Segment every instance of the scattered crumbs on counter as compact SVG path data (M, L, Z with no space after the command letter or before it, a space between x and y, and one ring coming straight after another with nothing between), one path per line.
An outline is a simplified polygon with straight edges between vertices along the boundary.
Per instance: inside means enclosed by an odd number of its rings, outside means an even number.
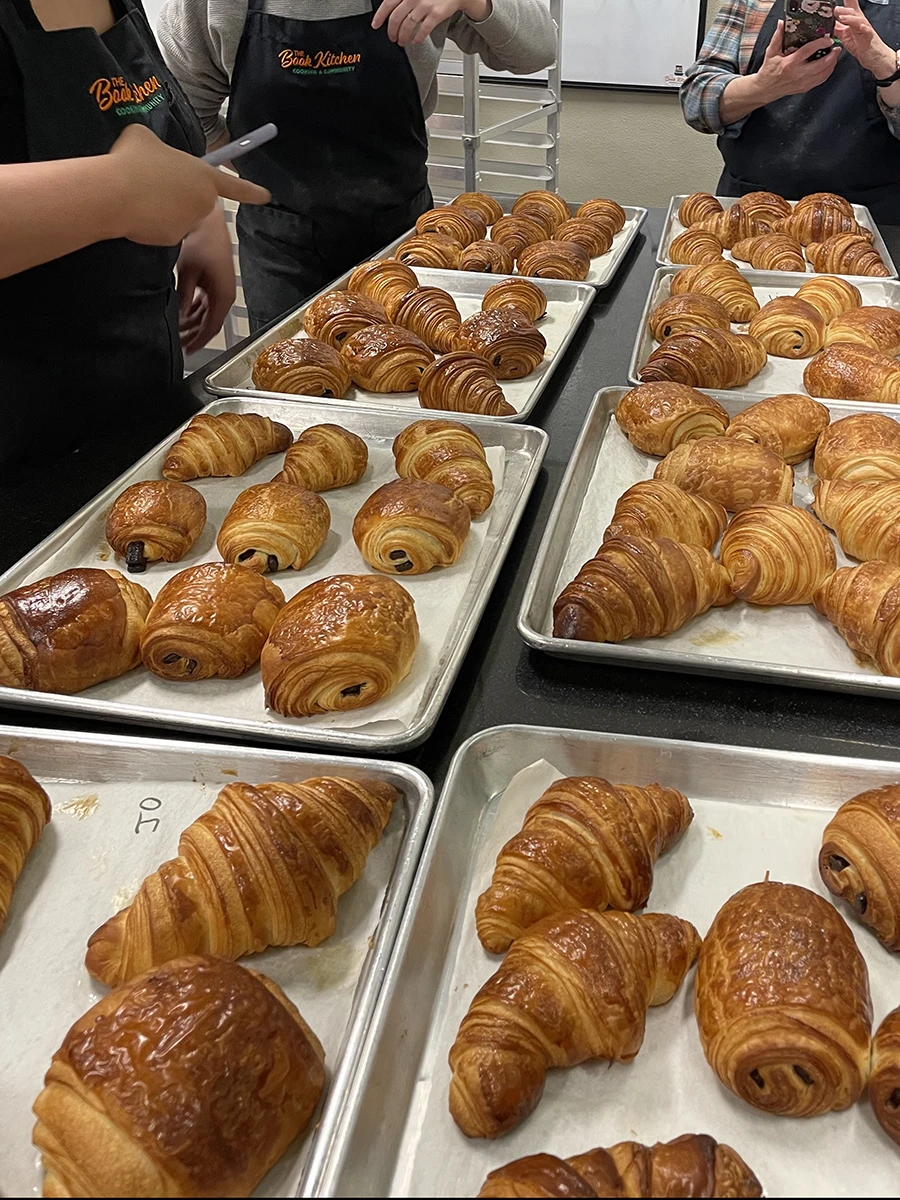
M716 840L722 840L723 834L713 827L709 826L711 827L707 827L709 834Z
M706 632L690 639L691 644L698 647L733 645L741 640L740 634L723 629Z
M57 807L57 812L76 817L79 820L83 820L92 815L99 808L99 797L95 792L81 797L77 797Z
M220 774L237 778L238 776L238 771L234 769L230 768L221 768Z

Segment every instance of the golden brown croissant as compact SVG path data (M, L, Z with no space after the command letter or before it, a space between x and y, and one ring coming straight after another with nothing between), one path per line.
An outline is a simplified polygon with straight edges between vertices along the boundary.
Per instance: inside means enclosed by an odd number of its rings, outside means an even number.
M320 297L311 303L304 314L303 328L310 338L320 340L336 350L340 350L343 343L354 333L364 328L390 323L382 305L362 293L345 291L335 291Z
M596 642L619 642L633 638L653 637L667 635L710 608L732 603L728 572L702 547L659 538L654 540L635 536L621 536L605 541L594 557L584 564L575 579L565 587L553 604L554 637Z
M665 480L723 506L733 512L764 501L770 501L791 504L793 492L793 471L782 459L761 445L726 437L718 437L683 443L672 451L656 468L653 478Z
M826 332L825 320L816 308L802 299L786 296L779 296L769 301L751 321L748 332L759 340L770 355L790 359L808 358L822 350Z
M505 279L491 286L484 295L481 307L483 311L505 310L510 309L520 312L530 321L535 322L545 316L547 311L547 300L543 291L529 279Z
M420 380L418 393L419 403L422 408L496 416L514 416L517 410L507 402L497 380L495 369L481 355L468 352L453 352L439 358L425 369Z
M0 932L7 919L14 887L29 855L51 817L51 803L46 793L24 766L12 758L0 755Z
M317 1038L279 987L261 974L206 955L178 959L105 996L72 1026L55 1054L34 1108L37 1119L33 1139L43 1157L45 1197L135 1196L158 1197L248 1196L311 1119L325 1083L324 1052Z
M679 295L670 295L657 306L650 315L649 323L651 334L655 341L661 342L677 333L688 333L700 328L714 328L730 332L731 328L730 314L718 300L701 293L687 293Z
M673 239L669 248L669 258L673 263L698 266L716 263L723 259L723 245L721 239L710 231L699 227L694 227L685 231Z
M194 417L169 450L162 468L162 475L167 479L181 482L213 476L238 476L270 454L284 451L292 442L292 434L286 426L256 414L242 414L226 412L218 415L201 413Z
M398 477L420 479L446 487L466 505L473 520L483 514L494 498L494 484L482 442L470 428L455 421L429 419L415 422L395 437L392 448Z
M588 254L590 258L598 257L608 253L612 246L613 238L608 226L587 218L574 217L564 222L554 231L553 238L557 241L571 241L581 246Z
M717 401L693 388L680 383L662 382L643 384L629 391L620 401L615 414L617 423L627 435L631 443L644 452L663 457L684 441L717 436L725 431L729 423L728 413Z
M623 229L627 219L627 215L624 209L614 201L602 198L595 198L582 203L577 210L575 215L580 218L611 220L614 226L614 233L618 233Z
M688 196L682 201L677 214L678 220L686 229L707 218L721 214L724 210L719 200L711 194L699 192Z
M634 536L653 539L667 538L677 542L701 546L711 551L728 525L728 516L724 507L688 493L673 484L651 479L638 482L624 492L617 502L611 523L602 535L604 541L623 536Z
M544 212L550 220L554 229L569 219L571 215L570 207L564 199L555 192L544 190L532 190L519 196L513 204L511 211L514 215L527 214L530 209Z
M888 481L852 482L842 479L822 480L814 486L814 509L820 520L835 532L841 547L846 554L863 561L878 560L900 566L900 478Z
M877 1030L872 1041L872 1063L868 1089L869 1099L875 1116L887 1136L900 1146L900 1007L889 1013Z
M521 830L501 848L489 886L477 899L475 917L478 938L488 953L505 953L511 943L532 928L542 918L573 909L632 911L645 907L651 893L654 862L679 841L694 817L685 795L654 783L645 788L612 783L597 777L569 777L552 784L528 810Z
M819 192L810 194L800 199L796 204L795 211L811 206L824 206L836 208L847 216L854 216L853 206L845 198L834 193L826 192Z
M431 209L419 217L416 222L416 230L419 235L438 233L452 237L462 248L486 236L486 224L477 211L456 205L448 205Z
M352 533L358 549L369 566L389 574L422 575L435 567L446 567L455 563L464 548L469 532L471 519L468 506L447 487L415 478L396 479L377 489L361 507L353 522Z
M516 260L524 249L545 240L547 235L545 227L529 217L508 215L498 220L491 229L490 236L491 240L505 245Z
M767 362L767 351L755 337L707 328L673 335L654 350L638 374L642 382L674 381L693 387L716 389L741 388L760 372Z
M879 253L867 236L850 233L836 235L820 243L811 243L807 248L807 255L815 271L832 274L843 274L887 278L890 274Z
M309 337L288 339L270 345L258 356L252 370L252 379L255 387L264 391L333 398L342 398L350 387L350 376L337 350L325 342Z
M860 344L838 343L828 347L813 358L804 371L804 386L811 395L833 399L900 404L900 364L893 356Z
M371 706L389 693L409 674L420 635L412 596L392 578L372 575L338 575L315 582L297 594L280 613L261 655L261 672L268 708L284 716L299 717Z
M555 230L561 223L557 214L543 205L531 200L524 200L518 204L518 208L510 214L520 218L525 218L542 228L544 239L551 239L554 235Z
M820 479L842 479L854 482L882 481L900 478L900 423L879 413L861 413L846 417L832 423L818 439L813 468Z
M477 212L486 225L490 226L503 216L503 210L498 201L488 194L481 192L467 192L459 195L451 201L453 205Z
M275 946L319 945L335 932L339 897L362 875L369 854L379 842L398 794L391 785L373 780L363 783L340 777L322 777L296 783L230 783L221 790L212 806L180 834L177 857L166 861L143 881L133 901L101 926L90 936L85 963L91 976L115 988L144 971L186 954L207 953L231 960Z
M363 263L352 272L347 287L348 292L358 292L368 297L383 307L390 321L394 321L397 306L407 293L418 286L417 277L410 267L396 259L380 259Z
M397 308L395 323L413 333L431 349L439 353L449 352L455 335L463 322L453 297L443 289L436 287L418 287L406 295Z
M900 567L874 560L856 567L839 568L821 587L814 598L816 608L833 624L852 650L870 657L884 675L900 676Z
M419 337L398 325L385 325L359 330L342 345L342 355L354 382L365 390L379 393L416 392L423 372L434 359L433 353Z
M585 280L590 270L590 257L588 252L579 242L546 240L525 248L519 255L517 261L517 269L521 275L547 279L570 280Z
M691 227L696 230L705 230L715 235L726 249L730 250L739 242L764 234L768 230L768 225L752 216L737 202L723 212L705 218Z
M183 557L194 544L205 526L207 514L206 502L198 491L186 484L164 480L148 480L131 485L118 496L107 515L105 536L116 555L125 559L129 573L143 572L149 562L159 561L174 562Z
M871 242L873 235L871 231L858 224L854 217L847 215L834 206L828 205L808 204L796 209L792 214L781 219L775 228L775 232L784 233L797 239L802 245L807 246L812 243L821 243L838 234L852 234L864 237Z
M806 272L806 264L802 247L797 240L785 234L770 233L757 235L737 242L732 249L733 256L736 260L747 263L757 270L773 270L789 272Z
M479 311L463 322L454 339L453 346L454 351L466 351L479 354L489 362L500 380L523 378L536 370L543 360L546 347L546 339L522 313L514 309Z
M459 260L459 269L473 272L495 274L510 274L514 267L514 258L508 247L500 242L483 239L470 244L461 252Z
M444 234L435 233L413 236L405 240L395 251L395 259L405 265L439 269L458 269L462 248L456 240Z
M845 922L829 902L804 887L767 881L743 888L722 906L703 942L696 977L695 1010L703 1052L721 1082L739 1098L768 1114L807 1117L847 1108L859 1098L868 1076L872 1013L866 965Z
M722 540L720 559L731 577L732 589L737 597L753 604L769 606L811 604L816 591L836 569L836 555L831 539L822 525L806 510L783 504L763 503L742 509L732 520Z
M739 199L738 203L741 209L749 216L768 226L771 230L778 220L790 216L792 212L791 204L779 195L768 191L755 191L747 194Z
M123 674L140 663L140 637L153 600L145 588L114 570L74 568L21 587L0 596L0 686L70 694Z
M862 301L858 288L848 280L833 276L813 276L802 284L796 293L796 298L804 300L818 310L826 321L826 325L848 310L861 305Z
M247 488L236 498L224 520L217 537L217 546L224 561L260 573L290 569L298 570L309 563L325 542L330 526L330 512L324 500L317 494L285 481L275 480Z
M733 322L742 323L749 322L760 307L751 286L733 262L723 260L709 265L689 267L679 272L671 279L671 295L681 295L689 293L700 293L718 300L728 312Z
M693 926L675 916L577 910L545 918L512 945L500 967L476 994L451 1049L450 1113L465 1136L496 1138L520 1124L538 1105L548 1069L573 1066L594 1059L631 1062L643 1043L647 1008L669 1003L696 958L701 940Z
M368 450L365 441L354 433L335 424L322 424L307 428L287 450L282 471L274 478L313 492L322 492L356 483L365 473L368 461Z
M850 309L837 317L829 324L825 338L825 345L830 346L836 343L851 343L867 346L894 357L900 352L900 311L882 306L861 306Z
M777 455L790 465L797 464L810 456L818 439L831 420L829 410L806 395L786 393L767 398L745 409L733 418L726 432L726 436L759 444Z
M759 1181L739 1155L730 1147L706 1135L685 1134L669 1142L647 1146L634 1142L621 1142L606 1149L600 1148L566 1159L542 1153L524 1157L491 1172L478 1194L479 1198L524 1197L572 1198L581 1197L701 1197L758 1198L763 1194Z
M168 581L159 592L148 615L141 638L141 657L144 664L155 676L171 681L193 681L216 677L228 679L241 676L256 663L276 616L286 600L279 588L261 575L224 563L204 563L183 570Z

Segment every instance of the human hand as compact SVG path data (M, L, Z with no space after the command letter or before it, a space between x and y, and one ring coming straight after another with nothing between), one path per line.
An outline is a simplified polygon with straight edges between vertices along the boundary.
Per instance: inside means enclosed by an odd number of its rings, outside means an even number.
M200 222L184 239L177 265L177 288L179 296L179 330L183 350L188 354L203 348L220 330L236 296L236 290L232 243L222 210L216 205L211 213Z
M376 30L387 22L388 37L402 47L422 44L439 24L458 13L463 13L476 22L485 21L492 11L492 0L383 0L373 17L372 26Z
M831 38L824 37L811 42L795 52L786 54L783 45L784 22L779 21L776 31L767 49L763 63L756 77L761 103L766 104L786 96L803 94L814 89L828 80L834 71L841 52L839 47L834 46ZM827 54L816 60L815 55L822 50L829 50Z
M882 40L860 9L858 0L847 0L846 4L835 8L836 23L835 32L848 52L853 55L864 69L868 70L878 79L887 79L897 71L897 53Z

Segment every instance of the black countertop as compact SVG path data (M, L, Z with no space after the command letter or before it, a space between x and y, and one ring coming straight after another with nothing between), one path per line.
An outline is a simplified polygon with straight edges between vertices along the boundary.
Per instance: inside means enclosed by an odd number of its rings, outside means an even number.
M516 623L523 592L556 493L593 396L600 387L625 383L633 340L652 277L663 215L658 209L649 218L612 286L600 293L530 420L550 433L550 443L540 477L470 649L433 735L421 746L399 757L422 768L440 785L453 753L466 738L489 726L510 723L556 726L837 754L900 759L900 704L841 693L732 682L723 679L573 663L529 651L518 636ZM0 572L8 567L175 427L204 397L202 386L194 377L186 382L184 392L153 413L129 414L124 403L122 425L99 452L86 448L56 463L0 480ZM60 725L60 719L21 710L0 710L0 722L46 726ZM138 727L102 725L66 719L66 726L136 734ZM900 230L889 230L886 239L895 257L900 246Z

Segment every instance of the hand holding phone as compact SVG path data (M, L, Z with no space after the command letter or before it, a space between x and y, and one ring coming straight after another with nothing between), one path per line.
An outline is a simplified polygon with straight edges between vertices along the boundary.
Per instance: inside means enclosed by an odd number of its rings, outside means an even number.
M831 0L785 0L785 20L783 38L784 53L793 53L807 45L822 38L833 38L836 20L835 15L835 3ZM828 53L828 49L822 48L814 57L821 57Z

